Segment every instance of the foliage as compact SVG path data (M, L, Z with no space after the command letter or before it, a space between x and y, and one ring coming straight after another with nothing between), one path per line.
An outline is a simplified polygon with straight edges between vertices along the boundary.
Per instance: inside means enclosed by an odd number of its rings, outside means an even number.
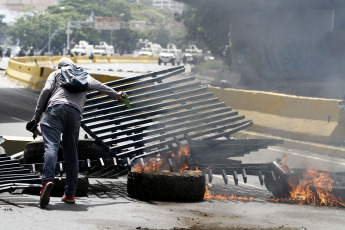
M97 30L92 27L85 27L81 28L71 27L72 33L70 39L71 44L77 43L81 40L85 40L92 44L99 44L100 41L105 41L109 44L113 44L116 49L122 53L133 51L136 43L140 38L149 39L150 41L162 44L172 42L171 39L176 37L174 33L163 28L163 23L168 17L159 10L136 3L128 3L123 0L61 0L58 5L49 7L45 12L38 12L33 9L27 9L24 15L16 20L9 28L8 35L13 43L20 42L20 46L26 51L32 46L36 49L41 49L45 48L47 50L49 38L49 34L51 34L51 49L55 47L61 50L66 47L67 41L66 30L68 21L74 22L79 21L86 25L85 21L92 20L89 16L100 17L121 17L122 21L127 22L131 20L143 20L147 21L148 29L144 31L133 31L126 28L119 30L112 31L108 30Z
M214 60L210 61L200 62L194 66L193 71L197 73L201 72L205 70L221 70L229 68L224 64L225 63L221 60Z
M6 15L1 15L0 13L0 45L2 45L6 38L6 36L8 28L7 24L3 22L3 20L5 16Z
M187 29L187 35L186 35L189 40L199 40L203 41L214 56L220 58L229 65L231 65L231 57L230 34L230 22L223 17L224 13L207 8L201 7L193 7L189 6L184 10L182 14L175 16L176 20L183 22Z

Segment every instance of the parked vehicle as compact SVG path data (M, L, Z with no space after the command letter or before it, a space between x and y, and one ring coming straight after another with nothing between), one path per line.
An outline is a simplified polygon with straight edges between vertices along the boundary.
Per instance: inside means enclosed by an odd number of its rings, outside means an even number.
M182 53L181 49L177 49L175 45L173 44L168 44L167 49L162 49L158 57L158 63L160 66L163 62L166 66L167 63L171 63L173 65L178 64L176 65L180 65L182 58Z
M155 57L154 56L154 52L152 48L141 48L141 49L138 53L138 57L141 56Z
M88 42L84 41L79 41L79 44L76 44L72 50L71 51L72 54L76 56L91 56L93 48L93 45L89 45Z
M195 45L189 45L189 46L185 51L183 55L183 63L185 64L189 63L190 64L194 64L203 57L203 52L200 48L199 50Z
M92 55L95 56L113 56L114 54L114 47L109 45L105 42L100 42L100 44L99 45L95 45L93 49L92 50Z
M160 52L162 48L159 44L150 42L148 39L143 40L141 39L140 39L136 46L136 49L133 55L134 56L143 56L158 57L158 55Z

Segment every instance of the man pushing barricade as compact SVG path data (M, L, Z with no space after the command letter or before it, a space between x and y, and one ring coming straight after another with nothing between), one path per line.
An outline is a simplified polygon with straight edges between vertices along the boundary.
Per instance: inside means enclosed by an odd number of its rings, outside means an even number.
M77 151L80 126L87 92L91 90L96 90L108 95L112 98L123 102L122 91L117 92L111 88L90 76L84 69L75 65L71 59L64 57L58 61L58 69L49 75L44 87L39 96L33 119L29 122L31 127L36 126L40 123L44 146L44 164L42 174L42 182L43 186L40 193L40 207L46 207L50 200L50 194L54 186L55 168L58 156L57 155L60 143L60 138L62 133L63 158L66 164L66 184L62 201L69 203L75 203L75 196L78 179L79 168ZM42 119L40 117L45 113Z

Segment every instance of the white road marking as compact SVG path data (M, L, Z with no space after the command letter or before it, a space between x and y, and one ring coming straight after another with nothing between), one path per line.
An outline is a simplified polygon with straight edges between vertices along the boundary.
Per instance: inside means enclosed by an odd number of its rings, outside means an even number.
M27 122L27 121L19 118L13 117L11 116L12 119L23 122Z
M35 96L37 96L37 94L23 90L19 88L14 87L8 84L6 84L2 82L0 82L0 84L9 88L15 89L22 92Z
M312 159L326 162L337 164L345 166L345 163L338 162L330 160L317 157L305 155L300 154L295 152L283 150L276 149L274 148L268 147L267 149L274 151L281 152L289 154L296 155L298 156Z

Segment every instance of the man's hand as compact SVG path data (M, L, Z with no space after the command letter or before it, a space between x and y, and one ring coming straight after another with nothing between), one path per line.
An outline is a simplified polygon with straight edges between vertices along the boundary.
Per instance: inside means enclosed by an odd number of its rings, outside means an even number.
M125 101L122 97L121 94L122 96L123 91L118 91L117 94L117 100L120 101L124 102Z

